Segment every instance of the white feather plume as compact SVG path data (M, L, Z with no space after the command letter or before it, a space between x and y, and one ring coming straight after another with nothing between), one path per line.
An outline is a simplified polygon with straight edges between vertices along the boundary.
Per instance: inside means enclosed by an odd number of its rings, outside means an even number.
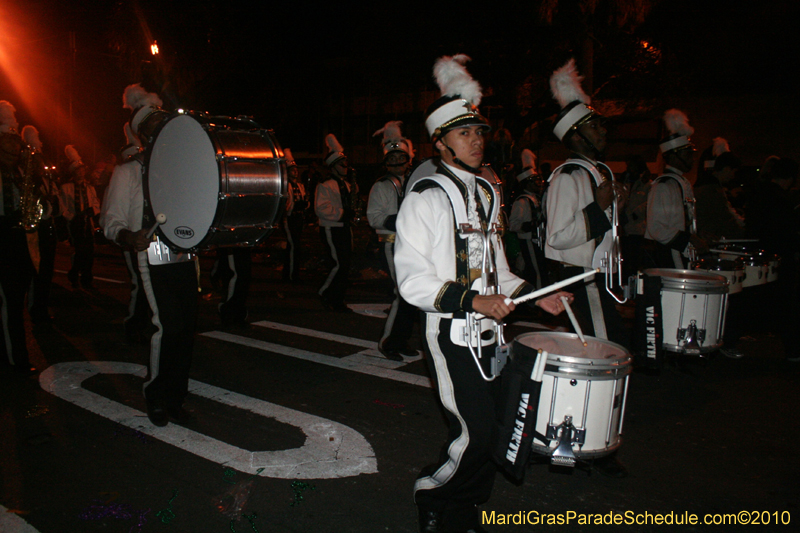
M42 151L42 144L40 139L39 132L34 126L30 125L26 125L22 130L22 136L25 143L33 148L38 151Z
M290 148L285 148L283 149L284 153L284 157L287 163L287 164L296 166L296 162L294 158Z
M474 80L464 66L471 59L467 56L463 54L458 54L454 56L444 56L438 59L435 64L433 70L434 78L441 90L442 96L460 96L476 106L479 106L482 96L482 89L478 82Z
M139 83L126 86L123 95L123 108L132 110L133 111L147 105L157 107L161 107L163 103L156 93L148 93Z
M694 129L689 124L688 117L683 111L676 109L670 109L665 112L664 117L664 122L667 129L671 134L676 134L688 137L694 133Z
M331 133L326 136L325 141L328 148L330 152L334 152L343 153L344 151L337 138Z
M5 125L15 130L18 128L18 123L15 114L16 110L14 106L9 102L5 100L0 100L0 125Z
M730 149L727 140L721 137L718 137L713 139L712 155L716 158L722 154L730 151Z
M571 58L565 65L553 72L550 81L550 86L552 94L562 109L573 102L579 101L587 105L591 103L591 98L582 90L581 83L584 78L579 75L574 58Z
M383 135L383 142L385 143L387 140L402 139L402 134L401 129L402 121L388 121L384 126L384 127L376 131L373 135L373 137Z
M523 169L531 168L535 173L536 169L536 156L532 151L528 149L524 149L521 154L522 165Z
M77 151L73 145L67 145L65 148L65 154L71 163L81 163L82 161L80 156Z

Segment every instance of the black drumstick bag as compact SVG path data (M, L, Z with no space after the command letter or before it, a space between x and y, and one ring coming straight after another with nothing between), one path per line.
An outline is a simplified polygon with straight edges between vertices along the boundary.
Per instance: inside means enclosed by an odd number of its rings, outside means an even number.
M516 343L512 346L512 357L501 373L501 395L497 405L497 440L493 454L493 458L500 468L520 482L524 477L525 469L530 458L534 437L549 445L549 441L543 436L535 433L539 399L542 383L533 381L531 377L538 353L535 349Z

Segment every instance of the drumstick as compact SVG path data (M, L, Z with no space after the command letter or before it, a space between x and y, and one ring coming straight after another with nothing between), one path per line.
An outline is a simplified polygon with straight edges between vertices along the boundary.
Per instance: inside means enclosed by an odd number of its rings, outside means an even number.
M753 254L742 252L725 250L715 249L710 249L709 251L711 252L723 254L727 254L741 256L748 256Z
M589 277L601 271L599 268L569 278L519 297L514 299L507 298L505 301L506 304L513 303L517 305L550 293Z
M150 229L147 234L147 239L150 240L158 227L166 222L167 218L165 214L159 213L156 217L156 222Z
M579 324L572 310L566 297L563 296L560 298L565 307L565 309L571 322L573 327L584 346L584 348L588 346Z
M517 305L550 293L567 286L592 276L601 270L598 268L572 277L524 295L514 299L507 298L503 301L507 305L511 303ZM476 314L475 319L482 319L487 317L482 314Z

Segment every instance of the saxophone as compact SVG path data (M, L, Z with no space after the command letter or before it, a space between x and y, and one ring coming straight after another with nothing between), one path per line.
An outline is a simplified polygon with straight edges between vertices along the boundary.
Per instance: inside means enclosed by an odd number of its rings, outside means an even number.
M31 146L26 146L22 151L21 158L24 162L24 170L20 187L20 201L19 208L21 215L21 219L19 225L27 232L31 232L35 231L43 215L44 207L39 194L37 185L34 181L34 157L36 150Z

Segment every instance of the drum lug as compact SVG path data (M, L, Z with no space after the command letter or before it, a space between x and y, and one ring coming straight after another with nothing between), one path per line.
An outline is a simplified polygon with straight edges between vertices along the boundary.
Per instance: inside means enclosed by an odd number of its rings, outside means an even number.
M688 353L700 353L700 349L705 339L706 331L705 329L698 329L696 326L696 320L691 320L690 325L686 328L679 328L677 339L682 348Z
M551 464L561 466L575 467L576 460L572 448L573 444L583 445L585 441L585 429L578 429L573 426L572 421L572 416L565 414L564 421L559 426L548 425L546 437L549 439L558 439L558 444L551 456Z

